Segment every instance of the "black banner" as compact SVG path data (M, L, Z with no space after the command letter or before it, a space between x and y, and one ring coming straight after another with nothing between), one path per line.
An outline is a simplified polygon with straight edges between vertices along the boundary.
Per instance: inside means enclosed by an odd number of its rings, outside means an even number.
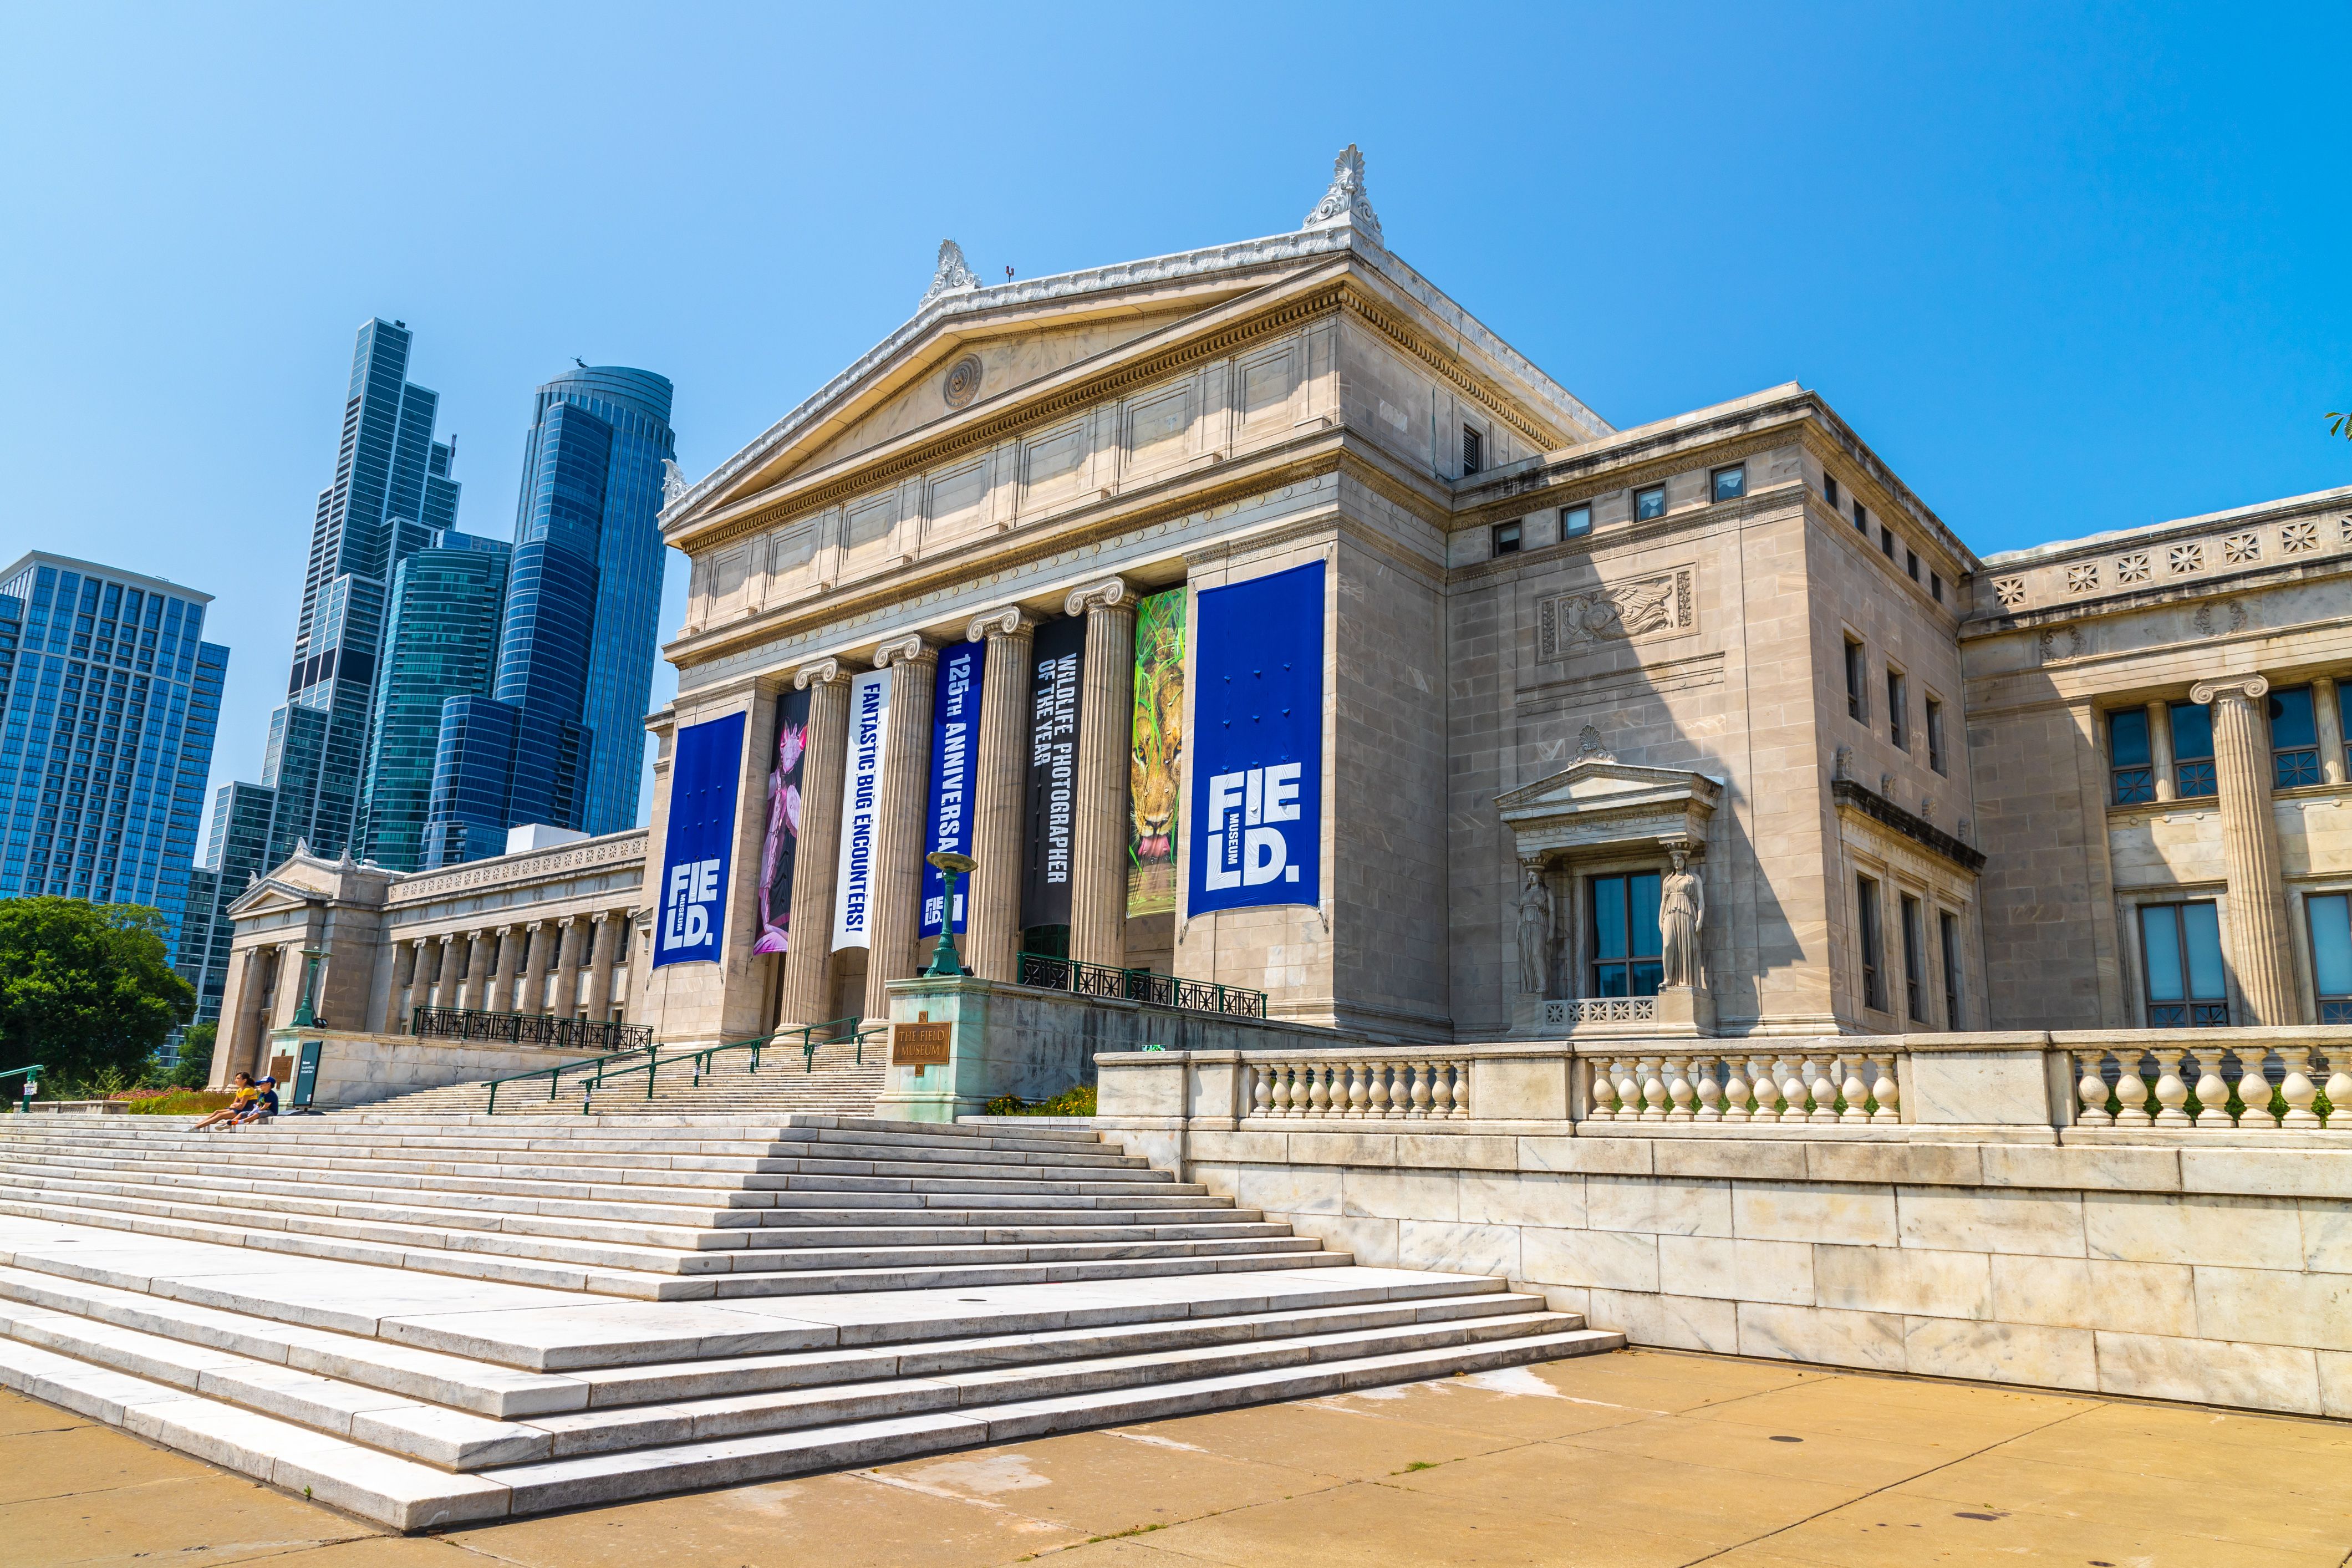
M1082 616L1055 619L1038 628L1034 637L1030 763L1022 921L1024 928L1069 924L1070 917L1079 714L1086 622Z
M754 952L784 952L792 946L789 924L802 816L807 726L813 694L805 689L786 692L780 700L778 739L768 784L767 819L760 893L761 931Z

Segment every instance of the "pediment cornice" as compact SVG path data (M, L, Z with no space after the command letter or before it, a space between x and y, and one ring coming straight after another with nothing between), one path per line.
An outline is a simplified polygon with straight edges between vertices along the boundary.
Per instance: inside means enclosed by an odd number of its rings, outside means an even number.
M1548 852L1641 844L1682 844L1695 850L1703 848L1711 819L1723 793L1722 782L1694 771L1625 763L1605 756L1586 756L1542 780L1497 795L1496 806L1503 823L1513 832L1519 858L1537 859Z

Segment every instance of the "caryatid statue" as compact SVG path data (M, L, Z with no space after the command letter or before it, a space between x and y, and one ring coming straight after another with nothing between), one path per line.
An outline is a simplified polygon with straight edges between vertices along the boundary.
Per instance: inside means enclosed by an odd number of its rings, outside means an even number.
M1700 876L1686 868L1687 851L1676 849L1671 851L1672 870L1661 880L1659 919L1662 942L1663 980L1664 985L1697 987L1701 983L1700 931L1704 924L1705 904L1704 886Z
M1543 885L1538 866L1528 863L1518 903L1517 942L1519 963L1519 992L1542 995L1547 988L1547 973L1552 914L1549 891Z

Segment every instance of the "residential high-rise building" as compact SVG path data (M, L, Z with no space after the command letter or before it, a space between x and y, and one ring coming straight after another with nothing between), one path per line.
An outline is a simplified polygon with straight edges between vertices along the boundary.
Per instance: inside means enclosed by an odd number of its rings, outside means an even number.
M0 573L0 898L45 894L155 907L164 915L168 949L182 961L192 860L229 650L200 639L210 595L141 574L37 550Z
M525 456L513 556L489 695L453 694L443 707L423 862L432 868L503 852L507 827L533 821L597 834L627 828L635 821L664 563L659 525L664 465L674 454L670 382L650 372L617 367L584 367L541 386Z
M364 769L358 857L403 872L419 869L444 703L450 695L488 695L495 668L498 634L508 581L511 545L444 530L436 545L405 557L394 571L374 700L375 715Z

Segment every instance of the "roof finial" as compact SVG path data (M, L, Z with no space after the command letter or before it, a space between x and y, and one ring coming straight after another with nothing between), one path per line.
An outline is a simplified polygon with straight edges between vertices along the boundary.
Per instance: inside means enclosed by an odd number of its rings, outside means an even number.
M1363 233L1376 244L1384 243L1379 220L1369 201L1366 187L1364 160L1357 145L1351 142L1335 160L1333 179L1322 198L1302 224L1302 230L1346 226Z
M971 269L959 245L951 239L943 239L940 246L935 274L920 302L919 309L947 294L975 291L982 286L979 278Z

